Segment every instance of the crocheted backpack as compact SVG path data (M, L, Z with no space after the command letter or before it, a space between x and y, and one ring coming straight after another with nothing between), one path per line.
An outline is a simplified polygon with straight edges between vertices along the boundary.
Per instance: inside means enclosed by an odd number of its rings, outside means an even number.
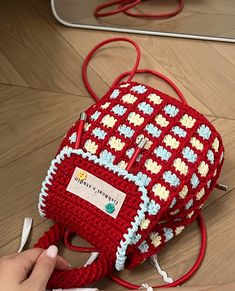
M159 73L148 70L137 70L140 58L139 46L128 38L114 38L101 43L92 50L85 60L83 68L83 78L88 91L97 103L88 108L82 116L68 131L60 146L56 156L52 161L46 177L42 185L39 202L39 211L41 216L57 222L39 241L35 246L46 248L51 244L55 244L66 235L66 241L70 233L75 233L91 243L99 253L98 259L86 267L54 271L48 285L49 288L69 288L83 286L117 270L134 267L158 252L166 243L179 233L200 215L201 208L215 186L222 167L224 149L220 135L206 118L187 104L181 92L171 81ZM136 65L131 73L126 72L119 76L106 94L99 100L91 88L86 76L87 65L96 50L105 44L114 41L127 41L135 46L137 53ZM169 83L180 97L181 102L147 85L131 81L135 74L149 72L162 78ZM123 77L129 75L127 82L119 82Z

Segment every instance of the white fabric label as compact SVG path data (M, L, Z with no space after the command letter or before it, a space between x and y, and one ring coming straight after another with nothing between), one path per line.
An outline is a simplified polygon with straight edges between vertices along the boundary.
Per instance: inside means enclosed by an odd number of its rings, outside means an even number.
M116 218L121 208L126 196L126 194L120 191L104 181L100 179L88 172L78 167L76 167L69 183L66 190L72 193L89 202L107 214L114 218Z

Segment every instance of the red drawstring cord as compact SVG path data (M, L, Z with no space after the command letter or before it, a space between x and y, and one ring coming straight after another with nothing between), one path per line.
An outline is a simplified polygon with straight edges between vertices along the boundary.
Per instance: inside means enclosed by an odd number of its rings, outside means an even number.
M135 64L132 70L128 79L128 82L130 82L135 74L139 65L140 59L140 48L136 42L135 42L131 39L123 37L118 37L116 38L111 38L101 42L92 49L84 60L84 62L82 68L82 76L84 83L85 86L88 92L95 101L98 102L99 100L98 96L96 94L91 87L91 86L88 80L87 71L88 65L91 59L97 50L103 46L109 43L119 41L128 42L132 44L135 48L137 53Z

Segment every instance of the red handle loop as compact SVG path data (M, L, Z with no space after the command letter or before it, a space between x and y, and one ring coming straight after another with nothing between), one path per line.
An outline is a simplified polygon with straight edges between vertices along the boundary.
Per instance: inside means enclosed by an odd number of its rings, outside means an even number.
M128 82L130 82L134 76L138 68L140 60L140 55L141 55L139 46L136 42L131 39L123 37L118 37L116 38L111 38L99 43L99 44L94 47L89 53L85 59L82 68L82 76L84 83L85 86L87 90L93 99L97 102L99 101L99 98L98 97L91 87L91 86L88 80L87 71L88 65L91 59L97 50L107 44L112 42L121 41L130 43L135 47L137 55L136 58L135 64L132 70L128 79Z
M114 261L107 257L102 253L100 252L97 260L90 265L86 266L87 267L76 268L65 270L54 270L54 271L49 281L47 286L49 289L58 288L74 288L84 286L85 284L89 284L100 279L113 270ZM54 224L39 240L34 247L37 247L45 249L49 247L49 246L53 244L57 244L63 238L65 234L65 229L58 224Z
M95 17L105 17L117 14L125 11L126 10L130 9L137 5L142 1L140 0L116 0L112 1L108 1L107 3L100 5L99 5L95 8L94 13ZM116 5L118 5L120 6L116 9L106 12L101 13L100 11L107 8L114 6Z
M194 273L198 270L205 256L206 249L207 243L207 237L206 228L204 220L200 212L197 219L201 232L201 244L199 254L195 263L189 271L183 276L179 279L175 281L172 283L167 284L158 286L152 286L152 288L163 288L176 287L183 284L185 282L190 278L192 277ZM136 285L126 281L116 276L112 275L110 275L111 279L115 282L124 287L130 289L139 289L143 286Z

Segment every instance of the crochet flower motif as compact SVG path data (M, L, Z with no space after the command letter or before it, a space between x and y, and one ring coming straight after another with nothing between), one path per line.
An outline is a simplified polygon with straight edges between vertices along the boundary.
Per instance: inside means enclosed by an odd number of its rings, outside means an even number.
M145 162L145 166L147 170L149 170L152 174L156 174L161 170L162 166L161 165L157 165L159 164L151 159L147 159Z
M191 182L193 190L195 188L199 185L199 180L196 174L194 173L191 178L190 182Z
M177 227L176 227L175 231L175 235L179 235L185 228L184 226L179 226Z
M162 100L161 97L154 93L150 93L152 94L149 94L147 98L152 102L153 102L154 105L158 105L161 104Z
M164 138L164 143L172 149L177 149L179 145L179 140L178 142L175 138L168 134L168 136L167 134Z
M69 140L71 144L76 142L77 135L75 131L69 138Z
M164 110L166 113L167 114L171 117L174 117L178 114L179 110L178 108L173 105L168 104L168 106L167 104L164 108Z
M126 108L123 106L118 104L114 106L111 111L112 111L119 116L120 116L124 115L127 109L128 108Z
M149 246L146 241L144 241L138 246L138 250L139 249L141 253L144 253L148 251L149 247Z
M150 106L151 105L145 102L143 102L139 104L138 105L139 110L143 112L145 114L151 115L153 112L153 108Z
M144 149L148 149L147 150L151 147L151 145L154 143L151 141L146 137L142 134L138 135L136 139L136 143L138 144L142 138L143 138L148 141L146 143Z
M160 146L156 148L155 147L154 153L155 153L158 158L159 156L162 160L166 161L170 158L171 154L171 153L161 146Z
M194 215L194 211L193 211L189 213L186 217L189 219Z
M79 170L77 174L77 178L82 181L87 179L87 173L85 171L81 170Z
M188 172L188 167L184 161L183 161L179 158L177 158L174 162L173 164L176 170L180 172L181 175L186 175Z
M194 137L192 137L190 141L190 142L192 145L193 146L198 150L203 150L203 145L199 140Z
M96 153L98 146L95 142L89 139L85 142L85 145L84 146L87 151L93 154Z
M144 86L142 85L138 85L133 87L132 86L131 91L141 94L145 93L147 90L148 89Z
M212 144L212 148L216 151L214 152L218 152L219 146L219 142L218 138L215 138Z
M177 215L180 211L181 210L177 209L169 213L173 216L174 215Z
M167 242L174 237L173 230L170 228L164 228L164 235L166 239L165 238L165 242Z
M127 163L126 162L122 160L122 161L119 162L118 165L120 168L125 169L127 165Z
M97 120L101 113L102 112L97 111L96 112L92 114L90 118L94 121Z
M124 124L123 124L118 127L118 131L127 138L131 138L133 136L134 132L134 130L130 127Z
M211 181L210 179L207 183L207 188L209 189L211 185Z
M187 196L188 192L188 188L185 184L182 189L179 193L179 197L182 199L183 199Z
M136 126L140 125L144 122L144 118L142 117L138 114L134 112L131 112L128 117L128 121Z
M115 158L116 157L106 150L103 150L100 154L100 159L102 163L106 165L106 164L113 163L113 162Z
M196 199L199 200L205 195L205 190L203 187L196 195Z
M187 128L192 128L194 125L196 121L197 120L193 118L187 114L185 114L180 120L181 124Z
M174 126L172 129L172 130L174 133L176 135L182 138L186 137L187 134L186 131L185 131L181 128L178 126Z
M120 90L116 89L115 89L110 96L111 99L114 99L118 97L120 93Z
M118 119L116 119L112 116L110 116L109 114L103 117L101 122L104 126L112 128L115 124L117 120Z
M112 214L115 210L115 205L113 203L109 203L105 205L105 209L107 213Z
M188 147L185 147L182 152L184 158L188 160L189 162L194 163L197 159L197 155L193 150Z
M150 215L155 215L159 212L160 208L160 205L153 200L151 200L148 205L148 206L147 210Z
M204 177L208 174L209 170L209 168L208 164L203 161L202 161L199 166L198 168L198 172L200 173L202 177Z
M125 84L120 85L120 88L125 88L129 87L130 84L127 83Z
M140 182L143 186L147 187L151 180L151 178L150 178L145 174L141 173L143 172L138 172L136 178L137 176L138 181L140 181Z
M151 243L155 246L153 247L158 247L161 243L161 235L160 237L159 233L155 232L151 232L149 236L151 241L153 242Z
M132 244L136 244L141 238L142 236L139 234L134 234L131 240Z
M164 127L165 127L169 124L169 120L168 122L167 119L160 114L156 116L155 119L156 123L161 126Z
M143 230L147 229L150 223L150 220L148 219L143 219L140 223L140 229Z
M159 184L155 184L152 189L153 193L154 191L154 196L158 196L160 200L162 200L166 201L168 199L169 195L169 190L167 190L165 186L162 186L162 185L158 183Z
M113 137L110 137L108 144L109 144L111 148L115 149L117 151L121 151L125 145L125 143L121 141L121 139L115 137L115 136L111 136Z
M203 124L203 125L200 126L197 131L199 135L200 136L204 139L208 140L210 138L211 132L211 131L208 126L207 126Z
M135 102L137 99L137 97L129 93L129 94L124 95L122 98L123 102L126 103L131 104L135 103Z
M92 134L100 140L101 138L101 140L105 139L105 137L107 133L103 130L99 128L95 128L94 130L93 128Z
M191 208L193 204L193 198L192 200L191 198L185 206L186 211L187 210Z
M217 173L217 169L215 169L213 176L214 177L215 177Z
M104 103L106 104L101 105L101 108L104 109L108 108L111 103L109 102Z
M86 122L84 126L84 131L88 131L91 125L91 124Z
M159 137L162 131L155 126L151 123L150 123L146 125L145 129L148 133L154 137Z
M134 152L134 148L131 148L126 151L126 156L127 154L128 158L131 158Z
M177 174L175 174L170 171L166 171L165 173L164 171L163 178L164 180L172 186L176 187L179 186L180 182L179 178L175 175Z

